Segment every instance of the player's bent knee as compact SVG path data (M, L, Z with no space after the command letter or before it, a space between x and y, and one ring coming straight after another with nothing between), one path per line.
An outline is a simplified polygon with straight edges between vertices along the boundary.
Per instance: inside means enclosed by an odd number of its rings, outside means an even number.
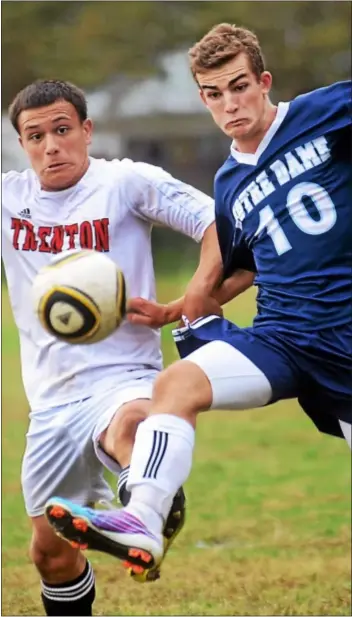
M100 438L100 443L108 453L115 450L118 445L127 441L133 443L138 426L147 416L147 409L145 403L149 403L149 401L143 401L144 405L136 405L137 401L122 406L122 408L117 411L111 422Z
M50 544L45 547L38 539L33 538L30 548L30 556L31 560L39 572L43 580L56 583L61 581L65 582L69 578L71 578L70 574L72 571L72 578L78 568L78 563L83 557L77 549L73 549L66 541L62 540L61 550L56 546L54 547Z
M134 407L130 409L126 407L120 414L116 414L111 424L111 429L110 433L114 435L114 439L116 442L128 440L130 441L134 441L136 431L139 424L141 422L145 419L147 414L139 408Z
M108 455L116 460L123 467L128 464L131 454L138 426L147 416L150 405L150 401L146 399L138 399L125 404L116 412L109 425L99 437L99 443L101 447Z
M50 583L60 583L76 577L80 572L85 559L80 551L70 546L68 542L58 537L49 526L44 516L33 519L34 527L29 553L31 560L36 567L40 574L42 579Z

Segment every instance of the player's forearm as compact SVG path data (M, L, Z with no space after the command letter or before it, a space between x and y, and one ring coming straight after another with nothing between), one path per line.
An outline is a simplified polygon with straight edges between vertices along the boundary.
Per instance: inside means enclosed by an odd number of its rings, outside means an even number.
M232 275L232 276L225 280L217 290L212 294L217 301L222 306L229 302L248 289L253 285L255 275L251 272L241 269L237 269Z

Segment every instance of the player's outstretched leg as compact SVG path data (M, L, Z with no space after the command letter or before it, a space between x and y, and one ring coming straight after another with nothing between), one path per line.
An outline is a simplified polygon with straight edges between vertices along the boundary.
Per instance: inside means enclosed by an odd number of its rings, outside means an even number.
M170 538L175 538L175 530L181 529L184 506L184 496L180 488L189 474L194 438L193 421L189 422L179 417L161 414L166 423L153 430L147 430L145 443L139 437L139 448L134 448L132 459L140 470L148 485L146 499L140 499L140 493L133 499L136 488L135 476L133 480L132 500L126 507L105 512L80 507L60 498L51 498L46 507L46 514L49 521L61 536L81 547L109 553L121 560L127 568L132 568L135 574L142 574L144 570L151 570L159 567L169 545ZM198 396L189 396L193 389L185 388L184 404L191 403L190 414L194 419L200 405L200 409L209 407L211 402L211 391L209 382L200 369L190 363L186 364L186 374L190 383L196 373L206 387L206 393L199 405ZM162 469L163 483L159 490L154 485L159 479L160 466ZM153 418L152 425L155 419L154 415L140 424L136 433ZM181 526L175 525L178 512L180 512ZM176 494L181 509L174 507ZM127 490L131 479L128 471ZM167 537L165 542L163 531ZM140 460L134 461L135 456Z
M162 531L171 509L174 496L187 478L190 471L194 438L195 417L198 410L210 407L212 395L209 382L203 372L192 363L182 361L182 382L185 387L176 389L171 398L178 408L185 406L191 415L186 419L169 414L153 415L139 425L126 487L132 486L132 498L126 508L110 511L96 511L90 508L78 506L64 499L54 497L47 502L45 511L47 518L58 534L78 547L96 550L108 553L120 559L128 569L132 567L137 574L160 565L165 552ZM161 387L165 380L172 385L173 379L169 381L170 367L164 374L161 384L159 375L157 381ZM169 398L162 396L162 408ZM199 401L198 392L202 393L203 399ZM163 480L159 486L159 475ZM170 370L175 371L175 364ZM156 391L156 403L158 398Z
M103 511L77 505L68 500L58 497L54 497L46 503L45 513L49 522L59 536L69 541L74 548L95 550L107 553L123 561L126 568L132 568L137 574L158 566L163 558L164 550L162 531L162 521L161 517L153 533L137 518L123 509L109 510Z
M187 479L191 470L197 414L211 407L241 409L267 405L271 398L272 391L270 383L262 371L243 354L231 345L222 341L212 341L182 360L168 367L157 378L154 385L151 410L148 418L138 426L128 475L127 488L131 493L130 501L123 511L138 520L151 535L160 534L171 508L174 495ZM137 533L134 539L136 548L144 547L144 535Z
M163 559L185 524L185 515L186 499L182 486L177 492L173 500L170 511L163 528L164 550ZM137 582L151 582L160 578L160 564L140 573L135 571L132 567L128 570L130 575ZM118 485L118 494L120 502L124 506L128 505L130 498L130 493L126 487L128 477L129 465L120 474Z

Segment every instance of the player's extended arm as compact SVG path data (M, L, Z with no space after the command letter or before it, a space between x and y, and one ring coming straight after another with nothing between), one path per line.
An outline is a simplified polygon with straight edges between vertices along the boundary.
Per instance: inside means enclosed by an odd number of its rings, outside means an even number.
M162 304L144 299L140 297L132 298L128 301L127 318L131 323L157 328L180 320L185 313L184 308L185 295L167 304ZM225 280L212 296L208 297L207 304L208 308L205 312L205 314L220 314L219 307L232 300L252 286L254 278L254 273L239 268L232 276ZM192 321L193 319L188 316L190 313L186 316ZM204 316L204 310L200 316Z
M211 314L221 314L221 305L225 304L253 285L254 274L244 269L238 269L231 276L222 282L223 271L215 224L214 223L208 227L203 236L199 265L186 290L186 295L167 304L161 304L138 297L129 299L127 317L131 323L153 327L160 327L180 320L184 313L191 322L199 317Z

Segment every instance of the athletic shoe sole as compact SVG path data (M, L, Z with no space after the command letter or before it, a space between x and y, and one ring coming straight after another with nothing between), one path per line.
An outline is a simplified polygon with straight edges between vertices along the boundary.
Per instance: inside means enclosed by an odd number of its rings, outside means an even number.
M45 509L46 517L58 536L69 542L72 547L82 550L88 549L106 553L115 557L123 562L124 567L133 569L137 575L156 566L154 556L147 550L132 546L127 546L119 542L108 537L91 522L87 516L85 516L84 509L79 506L69 506L62 501L56 499L47 503Z

